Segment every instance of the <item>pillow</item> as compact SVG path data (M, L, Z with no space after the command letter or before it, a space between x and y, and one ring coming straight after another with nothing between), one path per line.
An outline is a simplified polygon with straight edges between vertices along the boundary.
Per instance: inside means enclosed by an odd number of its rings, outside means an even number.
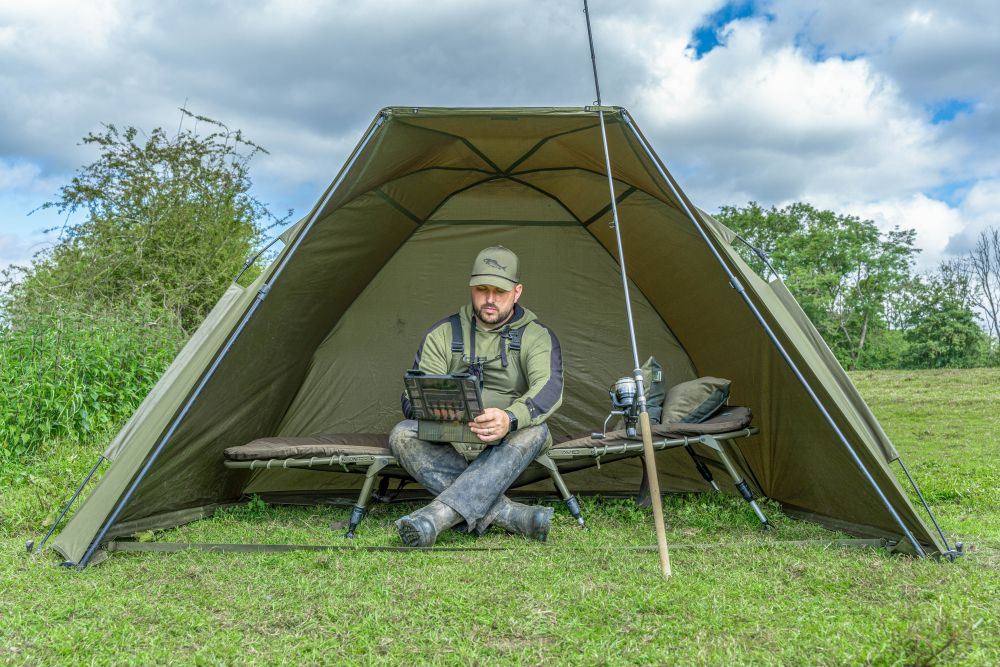
M664 382L662 368L652 355L641 368L647 401L647 409L651 422L655 424L661 423L661 416L665 395Z
M709 417L725 403L729 397L731 381L725 379L710 377L704 377L679 384L671 388L667 393L662 412L662 423L680 422L685 423L700 423Z

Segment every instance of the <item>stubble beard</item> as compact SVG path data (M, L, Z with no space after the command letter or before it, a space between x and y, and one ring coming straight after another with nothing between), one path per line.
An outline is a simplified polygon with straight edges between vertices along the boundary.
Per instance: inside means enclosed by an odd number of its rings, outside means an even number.
M477 309L474 307L478 321L487 325L495 325L506 321L510 316L513 311L513 306L509 309L505 311L501 310L499 306L492 304L497 309L495 313L491 315L485 312L486 304L481 308Z

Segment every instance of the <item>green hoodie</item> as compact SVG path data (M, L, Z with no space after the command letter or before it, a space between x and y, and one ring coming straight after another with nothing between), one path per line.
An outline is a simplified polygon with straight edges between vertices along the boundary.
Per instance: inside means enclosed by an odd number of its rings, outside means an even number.
M563 389L563 371L560 345L553 331L539 322L533 313L516 304L512 319L506 324L494 330L487 330L477 323L474 344L474 355L485 361L482 393L484 406L509 410L517 417L519 429L542 423L561 406ZM447 317L441 320L429 329L417 352L413 367L431 374L458 373L469 372L470 356L473 352L473 343L470 336L473 313L471 304L467 304L459 311L463 335L463 355L452 351L452 328ZM520 351L508 350L509 340L501 335L508 329L523 328ZM403 393L403 413L409 418L409 402Z

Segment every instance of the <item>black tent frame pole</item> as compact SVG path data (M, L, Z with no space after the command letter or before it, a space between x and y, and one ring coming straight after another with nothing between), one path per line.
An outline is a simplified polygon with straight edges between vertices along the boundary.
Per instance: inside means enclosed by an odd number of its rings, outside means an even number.
M948 550L946 555L952 555L956 553L951 547L932 510L922 494L921 490L905 465L901 457L897 455L896 460L906 475L912 487L917 494L927 513L932 521L946 548Z
M852 460L867 480L904 535L914 548L919 557L925 557L926 553L905 524L855 450L810 385L748 294L745 288L726 263L690 208L644 136L638 130L628 113L622 108L622 117L632 133L638 140L644 151L670 189L675 199L726 274L729 282L746 304L792 372L805 390L848 453Z
M953 558L959 554L959 551L952 549L934 513L924 497L916 481L912 476L906 466L901 457L897 455L896 460L899 464L920 500L929 518L930 518L942 541L947 550L944 554ZM740 234L735 234L735 238L748 246L766 266L777 280L781 280L780 276L771 263L767 254L757 246L755 246Z
M753 244L741 235L737 233L735 237L747 246L766 266L774 277L780 280L780 276L771 263L770 259L766 253L761 249Z
M103 454L98 457L96 462L92 468L64 506L60 514L36 549L32 553L36 554L40 553L71 507L105 459ZM32 543L29 542L27 551L32 552Z
M281 235L278 235L273 238L256 253L248 258L241 269L235 277L234 277L232 282L238 282L247 270L255 263L258 258L279 240L281 239Z
M68 566L76 566L78 570L85 568L110 528L116 521L121 512L187 415L197 399L252 317L299 247L301 243L323 212L361 153L384 122L387 114L383 111L379 113L375 120L371 123L362 140L354 150L327 194L289 248L288 252L276 268L269 281L260 288L253 303L248 309L191 394L125 493L120 499L111 515L106 519L100 531L78 563L64 563Z

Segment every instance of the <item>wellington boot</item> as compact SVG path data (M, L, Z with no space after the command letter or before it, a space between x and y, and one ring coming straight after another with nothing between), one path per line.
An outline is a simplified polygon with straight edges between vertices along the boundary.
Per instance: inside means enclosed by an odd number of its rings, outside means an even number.
M550 507L538 506L530 506L505 499L503 506L493 520L493 524L511 533L546 542L554 510Z
M447 505L436 499L426 506L397 520L395 524L404 545L411 547L429 547L433 545L441 532L463 521L463 517Z

